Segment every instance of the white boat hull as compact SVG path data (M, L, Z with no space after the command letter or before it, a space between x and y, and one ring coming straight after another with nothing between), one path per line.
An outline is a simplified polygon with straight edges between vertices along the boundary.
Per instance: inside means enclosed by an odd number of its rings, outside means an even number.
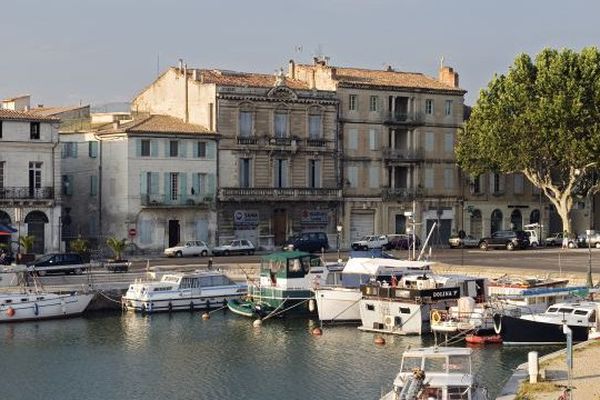
M315 290L315 296L319 319L323 321L342 322L352 322L350 321L360 322L361 318L360 313L360 300L362 296L360 289L340 288L325 288Z
M0 295L0 322L14 322L72 317L82 314L94 297L94 293L84 294L70 294L34 293L32 294L20 294Z
M232 299L240 299L243 294L233 294L235 295L213 296L180 297L157 299L136 299L123 297L123 304L126 310L138 312L164 312L190 310L198 310L216 308L225 306L226 302Z

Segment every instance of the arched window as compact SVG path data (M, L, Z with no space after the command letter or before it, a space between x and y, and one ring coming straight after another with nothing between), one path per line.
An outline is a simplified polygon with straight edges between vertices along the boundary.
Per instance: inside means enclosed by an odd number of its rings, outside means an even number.
M536 209L534 209L530 214L529 222L532 224L535 223L540 223L540 210Z
M522 219L522 215L519 209L516 209L512 211L511 216L511 229L516 230L521 230L522 228L523 223Z
M492 212L491 216L491 220L490 222L491 226L490 228L492 234L497 231L501 230L502 228L502 223L503 215L501 211L502 210L496 209Z
M45 213L38 211L32 211L26 215L24 222L27 224L27 229L28 235L34 236L34 242L33 247L31 251L36 254L43 254L45 249L45 226L49 221Z
M5 212L1 210L0 211L0 224L5 225L10 225L11 223L11 219L9 215Z

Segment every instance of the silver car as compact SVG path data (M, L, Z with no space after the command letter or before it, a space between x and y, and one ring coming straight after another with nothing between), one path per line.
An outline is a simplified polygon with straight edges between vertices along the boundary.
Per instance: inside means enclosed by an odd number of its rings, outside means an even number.
M450 248L473 247L478 247L479 243L479 239L474 238L472 235L467 235L463 238L458 237L460 236L453 236L449 238L449 244Z

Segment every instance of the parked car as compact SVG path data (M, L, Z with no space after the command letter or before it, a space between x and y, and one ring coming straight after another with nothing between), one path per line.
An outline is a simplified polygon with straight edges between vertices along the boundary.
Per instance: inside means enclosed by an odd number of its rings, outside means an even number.
M376 248L383 248L388 242L387 236L383 235L367 235L356 241L351 244L351 248L354 250L366 250Z
M563 239L564 237L562 232L558 232L560 233L555 233L551 235L544 239L544 242L546 246L561 246L563 243ZM567 244L568 248L573 248L578 247L577 239L569 238Z
M462 238L457 235L452 235L448 241L450 248L477 247L479 246L480 241L471 235L467 235Z
M586 247L590 246L591 247L600 248L600 233L598 233L594 232L588 236L586 233L583 233L578 236L577 241L578 247Z
M58 272L67 274L71 273L76 274L80 274L89 268L90 264L84 262L80 254L74 253L52 253L40 257L27 265L29 271L38 275L43 276L50 272Z
M209 253L209 248L205 242L197 240L199 241L188 241L183 244L168 248L164 249L164 254L169 257L199 256L207 256Z
M250 255L254 254L255 250L255 246L249 240L243 239L236 239L238 240L233 240L227 244L217 246L212 249L212 254L216 256L224 255L225 256L237 254L246 254Z
M283 247L284 250L296 250L308 252L317 252L329 250L329 246L327 234L323 232L304 232L289 237L284 246Z
M524 231L528 238L530 247L538 247L540 244L537 232L537 230L533 229L526 229Z
M496 231L489 237L482 238L479 243L479 248L486 250L490 248L505 248L508 250L514 250L519 248L526 249L529 245L529 241L525 232L523 231L517 231L506 230L502 231Z
M386 250L390 250L394 249L397 250L407 250L412 244L413 239L413 235L405 234L391 234L386 236L388 240L384 247ZM420 247L421 242L419 237L415 234L415 238L416 248Z

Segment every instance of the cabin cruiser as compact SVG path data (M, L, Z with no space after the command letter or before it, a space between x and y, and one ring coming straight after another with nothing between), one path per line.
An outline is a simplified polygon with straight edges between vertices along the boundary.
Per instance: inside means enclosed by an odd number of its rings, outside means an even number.
M220 272L214 271L197 271L193 272L180 272L164 274L160 281L137 281L130 285L126 293L122 298L123 307L128 310L147 312L172 311L202 309L221 307L228 301L239 298L247 293L247 288L245 284L236 283Z
M64 293L53 293L35 290L23 291L16 292L8 292L0 293L0 322L10 322L38 320L73 317L82 314L94 297L94 293L80 293L76 292Z
M299 251L285 251L272 254L262 257L260 272L258 281L249 279L247 299L240 301L231 301L227 303L229 310L241 316L265 318L269 316L298 315L306 315L315 314L314 294L312 290L323 285L326 281L330 270L323 263L319 256Z
M398 334L421 334L430 332L433 310L446 310L450 307L456 305L459 298L466 296L473 298L477 302L482 302L485 297L485 279L458 275L430 275L425 273L405 275L399 280L390 284L372 281L361 287L362 297L360 304L361 325L359 330Z
M384 395L380 400L427 400L431 399L448 400L484 400L488 398L486 389L479 386L472 372L472 349L468 348L436 347L428 347L408 350L403 353L400 371L393 382L393 390Z
M329 274L328 278L324 285L314 290L319 319L323 321L342 322L361 321L359 301L362 297L360 286L366 284L372 279L378 281L391 283L392 277L397 280L401 278L403 274L430 270L432 263L421 261L411 261L386 258L359 258L350 258L342 270L338 272Z
M580 342L599 337L600 328L598 315L600 311L600 303L591 301L578 301L552 304L544 313L524 315L517 317L499 314L494 315L494 329L502 338L504 344L553 344L566 342L566 338L562 328L565 323L573 332L573 341Z
M567 287L568 280L543 279L535 278L518 278L506 276L502 276L489 282L487 286L488 297L495 308L501 309L503 314L509 314L515 316L519 316L522 314L529 314L540 313L546 310L551 304L570 300L580 291L581 287Z

